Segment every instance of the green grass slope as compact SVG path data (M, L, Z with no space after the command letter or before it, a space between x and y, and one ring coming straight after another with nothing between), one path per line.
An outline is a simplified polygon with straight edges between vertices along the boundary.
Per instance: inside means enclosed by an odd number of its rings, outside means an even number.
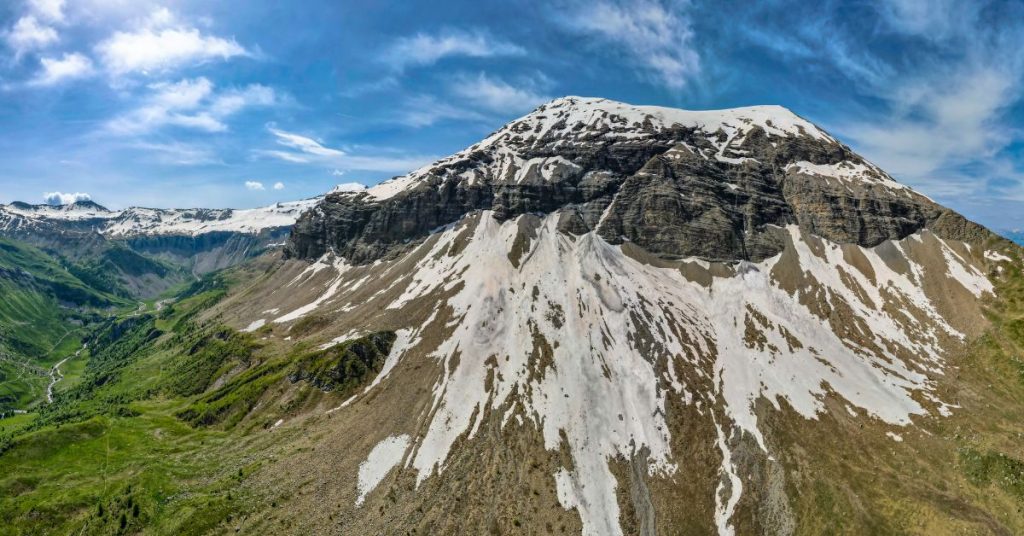
M50 366L79 349L87 326L105 317L110 309L126 306L128 301L85 283L65 268L59 260L33 247L0 238L0 349L0 413L28 406L43 399Z
M90 351L84 369L77 371L73 384L58 392L55 402L26 415L0 420L0 517L9 522L0 526L0 534L199 534L231 532L238 517L277 506L276 499L246 482L266 465L267 432L280 417L303 410L326 396L343 399L374 379L396 336L388 332L374 334L321 350L298 347L282 354L264 346L258 333L241 333L212 321L197 318L226 295L227 288L239 280L218 275L199 281L158 312L113 315L86 337Z

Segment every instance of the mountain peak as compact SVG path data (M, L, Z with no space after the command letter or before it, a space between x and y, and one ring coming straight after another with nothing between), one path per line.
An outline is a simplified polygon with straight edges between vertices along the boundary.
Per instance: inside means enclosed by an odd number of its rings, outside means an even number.
M815 138L831 138L817 126L780 105L761 105L713 110L688 110L661 106L635 105L603 98L574 96L565 96L543 104L526 116L509 124L515 125L523 121L548 120L547 124L565 123L567 127L612 125L624 129L662 129L676 126L713 132L722 129L728 133L743 132L754 126L762 128L770 135L782 136L807 134Z
M834 242L872 246L928 228L960 237L981 233L975 224L959 223L964 219L905 186L808 121L778 105L703 111L632 105L600 98L564 97L541 106L466 149L413 172L363 190L333 191L318 208L299 220L287 251L291 255L316 258L333 249L355 262L374 261L476 210L488 210L500 221L527 214L561 213L563 232L579 235L594 231L612 244L630 241L663 258L698 257L708 260L762 260L780 252L784 242L776 230L792 224Z

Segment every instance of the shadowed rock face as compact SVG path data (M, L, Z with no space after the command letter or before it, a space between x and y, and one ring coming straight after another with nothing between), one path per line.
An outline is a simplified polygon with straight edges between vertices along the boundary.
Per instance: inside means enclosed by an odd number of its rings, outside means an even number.
M367 263L404 249L405 245L475 210L490 209L499 220L526 213L563 212L561 230L578 235L593 230L613 244L629 240L664 258L699 257L715 260L761 260L782 251L775 227L791 224L835 242L872 246L927 228L946 238L971 241L988 235L986 230L902 185L818 128L780 107L761 107L713 112L697 112L626 105L605 100L568 97L551 102L464 151L394 181L389 190L332 193L298 220L285 251L290 257L315 258L332 249L355 263Z

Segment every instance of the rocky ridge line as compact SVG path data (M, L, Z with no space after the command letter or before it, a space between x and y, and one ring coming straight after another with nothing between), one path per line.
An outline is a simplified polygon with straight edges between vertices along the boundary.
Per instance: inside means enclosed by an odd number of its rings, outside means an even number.
M547 103L465 150L412 173L358 192L332 192L298 220L285 250L289 257L314 259L331 250L355 263L366 263L404 251L408 244L476 210L491 210L500 221L524 214L561 212L560 230L578 235L594 231L611 243L631 241L664 258L699 257L710 260L762 260L780 252L784 243L778 230L791 224L834 242L872 246L928 228L943 238L972 241L986 237L989 231L902 185L825 132L782 107L768 106L697 112L655 107L640 107L601 99L566 97Z

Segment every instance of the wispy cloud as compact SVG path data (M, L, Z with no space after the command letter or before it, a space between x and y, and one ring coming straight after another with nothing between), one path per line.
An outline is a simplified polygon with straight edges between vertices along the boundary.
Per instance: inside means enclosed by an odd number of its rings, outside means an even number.
M264 191L265 188L262 182L256 181L245 181L244 185L248 190L253 191Z
M1019 184L1020 175L1003 151L1021 138L1021 131L1004 124L1006 110L1021 101L1024 63L1018 52L1024 45L1024 9L1017 8L1008 13L987 10L985 2L952 2L926 3L916 0L891 0L880 4L879 9L890 30L925 44L933 55L915 59L915 69L894 74L866 84L866 89L887 103L887 117L880 121L850 120L838 126L859 148L897 175L925 188L962 193L968 187L976 195L1001 179ZM1018 23L991 24L992 16L1001 16ZM981 175L967 177L965 173Z
M636 1L614 0L602 0L595 2L579 2L574 4L572 9L560 13L559 18L562 23L582 36L593 36L613 46L628 56L630 61L640 66L659 83L672 90L680 90L701 71L701 61L694 42L694 34L688 12L688 3L681 1L640 0Z
M275 182L273 186L273 189L278 191L283 190L285 189L285 185L284 183L279 181L280 182Z
M436 34L419 33L413 36L400 38L386 50L381 59L394 69L399 70L412 66L420 66L431 65L446 57L458 56L482 58L487 57L524 55L527 51L518 45L492 37L480 30L446 30Z
M137 23L138 27L132 30L116 32L96 46L96 52L104 66L112 75L117 76L133 73L150 74L169 71L180 67L200 64L214 60L222 60L249 54L247 50L234 40L205 34L198 29L179 22L170 11L161 8L144 20Z
M1020 177L1008 148L1023 140L1021 131L1006 123L1009 109L1021 102L1024 62L1018 51L1024 48L1024 5L989 1L963 2L952 0L879 0L858 6L857 17L839 10L850 6L835 2L809 16L798 1L773 3L774 17L764 17L769 8L753 9L734 20L739 38L800 69L803 76L830 76L849 85L854 93L870 101L870 105L835 110L828 126L858 150L897 177L944 201L953 202L972 196L989 196L1003 184L1018 184ZM863 38L869 31L872 39Z
M286 149L263 149L252 152L258 156L267 157L297 164L309 164L367 171L388 172L407 172L435 160L435 156L408 155L403 153L383 152L379 154L353 154L347 151L329 147L312 137L283 130L273 126L267 126L268 130L274 137L276 144ZM332 174L337 175L341 170L334 168Z
M143 105L114 119L107 124L106 131L122 135L144 133L166 126L172 126L209 132L223 132L229 128L225 122L229 117L247 108L272 105L279 101L272 88L256 84L216 92L213 83L203 76L195 79L186 79L173 83L162 82L149 85L151 92L144 100Z
M491 118L485 114L462 106L458 106L428 95L417 95L407 98L403 105L391 115L390 119L397 123L416 128L427 127L444 120L454 120L472 122L490 122Z
M285 131L272 127L267 128L277 139L277 143L286 147L297 150L301 154L308 155L308 158L335 158L345 156L345 152L340 150L326 147L316 140L312 138Z
M139 142L131 143L128 148L140 151L146 154L150 160L164 164L179 166L191 166L217 164L223 164L223 162L209 146L175 141L158 143L150 142Z
M465 75L457 77L452 86L452 93L462 101L466 101L479 108L506 113L510 112L517 113L530 110L542 103L551 100L550 96L544 93L540 87L550 85L547 80L540 78L525 79L514 85L502 79L493 77L482 72L474 76Z

